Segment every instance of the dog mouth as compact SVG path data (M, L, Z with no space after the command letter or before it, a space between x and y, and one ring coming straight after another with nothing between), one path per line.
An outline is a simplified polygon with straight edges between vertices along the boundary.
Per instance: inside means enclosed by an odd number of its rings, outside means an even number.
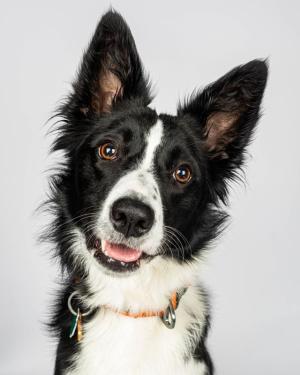
M142 260L149 260L154 257L151 256L138 249L129 247L127 245L120 243L113 243L109 241L96 239L94 243L93 255L96 260L101 264L112 271L119 272L131 272L136 270L140 267Z

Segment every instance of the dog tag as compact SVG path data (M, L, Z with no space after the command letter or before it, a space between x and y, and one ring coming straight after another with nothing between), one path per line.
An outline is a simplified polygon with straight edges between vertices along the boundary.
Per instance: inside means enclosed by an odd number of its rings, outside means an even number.
M83 334L82 321L82 315L79 311L79 314L77 322L77 342L80 342L82 339Z
M176 316L175 311L171 302L170 301L169 305L166 310L162 318L162 320L164 324L167 328L172 329L175 327L176 321Z
M70 331L69 338L71 338L75 335L77 327L80 319L80 326L81 324L81 316L79 308L77 311L77 314L75 315L72 314L71 324L70 327ZM78 332L77 335L78 337ZM82 331L82 328L81 329Z

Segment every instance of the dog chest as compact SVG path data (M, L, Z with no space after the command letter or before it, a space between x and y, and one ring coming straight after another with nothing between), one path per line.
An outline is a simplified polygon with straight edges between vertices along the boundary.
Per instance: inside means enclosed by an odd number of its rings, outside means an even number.
M187 328L187 321L183 319L179 320L175 328L171 330L165 327L158 317L150 318L136 319L120 316L114 313L106 311L100 311L90 322L85 325L84 337L80 344L80 349L74 360L74 365L67 373L67 375L97 375L116 374L136 375L141 374L145 375L156 374L175 374L200 375L205 374L205 366L201 363L189 358L189 342Z

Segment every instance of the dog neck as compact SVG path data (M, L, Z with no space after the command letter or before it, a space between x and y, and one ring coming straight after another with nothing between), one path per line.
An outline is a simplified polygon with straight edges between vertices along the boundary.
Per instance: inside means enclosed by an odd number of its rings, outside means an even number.
M85 296L83 303L87 309L95 309L102 305L108 306L117 311L129 311L134 314L140 313L142 311L159 311L164 309L168 305L170 298L174 292L177 292L187 287L199 284L199 262L188 263L184 264L177 261L158 256L154 258L149 262L141 265L141 268L128 275L120 276L119 277L110 273L95 260L87 248L84 237L77 231L74 251L82 263L85 271L84 285L84 289L88 291Z

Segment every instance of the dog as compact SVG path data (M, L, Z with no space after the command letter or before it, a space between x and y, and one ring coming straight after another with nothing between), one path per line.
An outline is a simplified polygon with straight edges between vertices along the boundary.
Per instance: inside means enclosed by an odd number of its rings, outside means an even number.
M195 92L179 105L177 115L159 114L149 106L152 99L150 82L144 70L130 30L123 18L115 10L110 10L101 19L85 53L71 92L57 111L58 121L56 138L53 145L53 151L63 151L63 160L50 180L50 194L47 203L55 216L45 236L53 242L62 267L64 278L50 325L58 340L55 375L136 374L213 375L213 363L205 344L210 324L210 308L207 294L199 282L200 267L203 255L222 230L227 219L226 208L229 182L237 178L245 159L245 153L260 115L260 107L267 79L268 70L267 61L257 59L237 67L204 89Z

